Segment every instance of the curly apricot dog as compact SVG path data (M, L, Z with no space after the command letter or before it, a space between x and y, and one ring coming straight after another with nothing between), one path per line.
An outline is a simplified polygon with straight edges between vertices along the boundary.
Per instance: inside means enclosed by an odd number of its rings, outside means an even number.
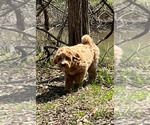
M97 72L96 72L99 56L100 52L98 47L95 44L89 35L84 35L82 38L82 43L74 46L68 47L68 46L60 48L58 50L54 59L54 63L58 65L61 71L63 71L65 74L65 90L68 91L74 88L74 83L78 84L82 82L83 82L85 76L88 71L88 78L89 82L90 82L96 78Z

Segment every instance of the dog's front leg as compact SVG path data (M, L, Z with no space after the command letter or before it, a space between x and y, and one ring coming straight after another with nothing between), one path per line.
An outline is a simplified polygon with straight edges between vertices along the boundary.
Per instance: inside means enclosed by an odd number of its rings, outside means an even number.
M82 83L84 80L84 78L86 74L86 72L84 72L74 75L73 80L74 78L75 83L78 84Z
M73 76L72 76L68 74L65 76L65 91L69 91L74 88L73 80Z

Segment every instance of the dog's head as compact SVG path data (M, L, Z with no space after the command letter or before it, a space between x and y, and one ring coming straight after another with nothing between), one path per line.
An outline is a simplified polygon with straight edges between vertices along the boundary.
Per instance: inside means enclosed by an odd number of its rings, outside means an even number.
M59 67L61 71L66 72L68 72L73 69L76 64L77 66L80 60L80 58L79 54L72 50L72 48L68 47L61 47L63 48L59 48L54 59L54 64L58 64Z
M70 69L72 60L71 52L70 54L68 50L70 48L67 47L63 47L59 49L58 50L54 59L54 64L58 64L58 65L60 69L60 70L64 72Z

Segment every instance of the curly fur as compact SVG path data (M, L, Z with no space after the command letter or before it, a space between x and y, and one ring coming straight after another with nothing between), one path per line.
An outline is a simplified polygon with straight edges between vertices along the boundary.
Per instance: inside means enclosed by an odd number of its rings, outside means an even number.
M84 35L82 38L82 43L74 46L68 47L68 46L60 48L58 50L55 57L54 62L56 65L57 63L61 71L63 71L65 74L65 90L67 90L67 91L74 88L74 83L80 84L79 83L83 82L85 76L88 71L88 78L89 82L90 82L95 79L97 74L96 70L98 62L100 52L98 47L95 44L89 35Z

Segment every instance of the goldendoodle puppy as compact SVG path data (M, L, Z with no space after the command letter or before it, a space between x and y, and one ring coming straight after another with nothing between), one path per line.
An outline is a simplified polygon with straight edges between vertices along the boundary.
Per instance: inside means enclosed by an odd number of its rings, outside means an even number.
M90 82L96 78L97 72L96 72L99 56L100 52L98 47L95 44L89 35L84 35L82 38L82 43L71 47L67 46L65 47L59 48L54 59L54 63L58 65L61 71L63 71L65 74L65 90L68 91L74 88L74 83L78 84L83 82L85 76L88 71L88 78L89 82Z

